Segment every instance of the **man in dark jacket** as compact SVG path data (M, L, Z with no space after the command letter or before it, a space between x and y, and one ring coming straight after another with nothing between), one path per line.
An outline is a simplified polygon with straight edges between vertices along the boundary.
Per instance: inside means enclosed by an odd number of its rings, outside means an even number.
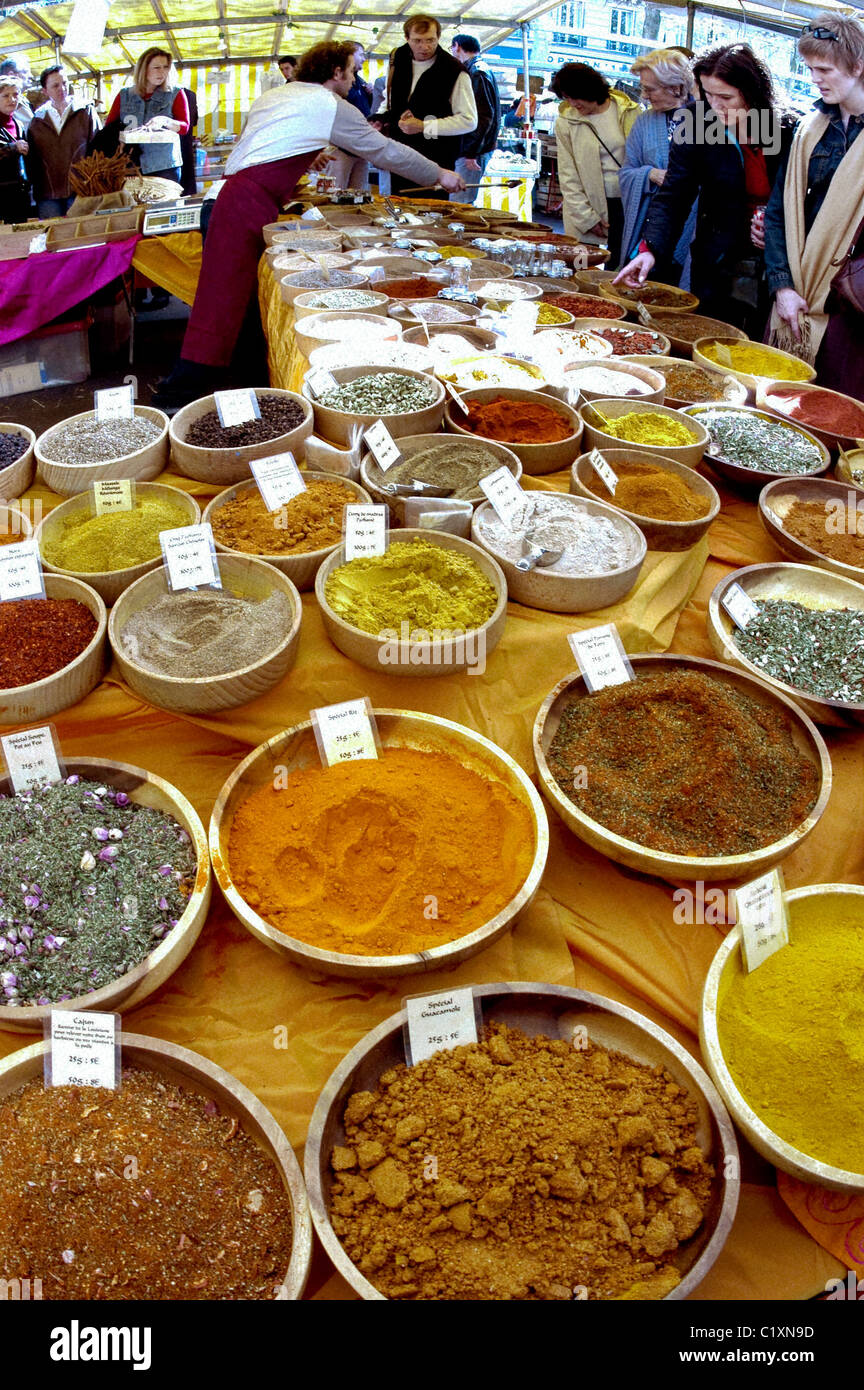
M451 45L451 54L464 66L470 77L477 110L477 125L475 131L463 137L461 157L456 161L456 168L468 184L480 182L497 143L501 116L501 105L496 80L480 58L480 44L477 38L468 34L457 34ZM476 189L471 196L463 201L474 202L476 198ZM463 195L451 195L451 200L463 200Z
M462 137L477 129L477 109L470 77L461 64L439 45L441 26L436 18L426 15L413 15L402 26L407 42L391 53L388 81L387 113L378 113L386 134L445 167L452 167L461 152ZM391 187L394 195L411 182L392 174ZM447 197L444 191L434 194L430 191L427 196Z

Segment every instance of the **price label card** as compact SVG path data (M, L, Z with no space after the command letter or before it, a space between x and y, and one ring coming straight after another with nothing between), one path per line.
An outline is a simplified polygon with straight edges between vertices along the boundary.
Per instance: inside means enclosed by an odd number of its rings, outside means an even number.
M653 318L646 304L640 301L637 306L637 314L641 321L648 326L653 326Z
M499 518L506 527L512 528L513 521L526 505L526 495L508 468L504 465L479 481L479 486L492 505Z
M311 394L317 399L327 392L337 388L338 383L332 372L325 368L315 368L306 373L305 383Z
M618 481L618 476L602 455L599 450L595 448L589 453L589 459L593 467L610 492L614 495Z
M94 515L99 516L109 513L132 510L135 502L134 482L130 480L100 480L93 483L93 501Z
M211 525L202 523L160 532L160 541L170 589L176 591L207 585L222 588Z
M407 997L404 1002L406 1021L403 1031L406 1059L409 1065L413 1066L440 1051L478 1042L478 1031L474 997L472 987L464 987L438 993Z
M789 941L788 914L785 901L783 881L779 870L773 870L735 890L736 917L740 927L743 959L748 972L755 969Z
M733 361L730 349L727 344L722 344L718 342L714 344L717 356L717 361L728 367L733 367Z
M369 267L367 271L369 283L373 284L386 278L386 270L384 266L376 265L378 266Z
M220 423L224 428L240 425L260 418L260 409L255 390L251 388L214 392L214 401Z
M623 684L633 679L633 671L614 624L608 624L568 635L568 640L589 691L595 692L605 687Z
M382 555L386 552L388 544L387 509L384 505L358 505L346 505L343 512L343 534L346 562L356 558Z
M290 451L283 454L250 461L250 467L267 510L271 512L278 511L306 488L306 483L296 463L293 455Z
M0 739L7 771L16 793L58 782L64 777L64 770L53 728L49 725L10 734Z
M0 369L0 396L12 395L42 389L42 368L40 363L36 362L25 363L13 365Z
M367 697L353 700L311 710L311 718L322 764L326 767L339 763L359 759L378 759L378 735L371 703Z
M403 456L382 419L378 419L375 423L366 430L363 437L370 450L382 471L386 471L394 464L402 460Z
M751 620L759 614L758 606L746 593L738 582L729 586L722 598L722 605L738 628L744 629Z
M455 402L461 413L466 416L470 413L461 395L452 383L442 378L443 385Z
M134 418L134 404L133 387L130 383L122 386L95 391L94 396L95 410L97 421L101 423L111 420L128 420Z
M105 1013L52 1009L46 1031L51 1045L45 1055L44 1078L46 1087L64 1085L118 1089L120 1076L119 1015Z
M44 581L38 548L32 540L11 544L0 547L0 602L5 601L45 597Z

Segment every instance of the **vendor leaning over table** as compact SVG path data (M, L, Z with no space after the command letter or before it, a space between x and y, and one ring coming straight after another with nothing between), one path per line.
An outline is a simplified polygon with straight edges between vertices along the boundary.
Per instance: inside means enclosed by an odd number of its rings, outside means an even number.
M264 94L251 106L245 127L227 160L226 175L208 226L198 285L180 359L152 399L155 406L170 411L221 386L249 304L256 297L258 264L264 245L262 227L276 219L304 173L331 144L402 175L419 185L439 183L450 192L465 186L458 174L438 166L419 152L381 136L345 98L354 80L354 42L327 41L317 44L301 56L294 81Z

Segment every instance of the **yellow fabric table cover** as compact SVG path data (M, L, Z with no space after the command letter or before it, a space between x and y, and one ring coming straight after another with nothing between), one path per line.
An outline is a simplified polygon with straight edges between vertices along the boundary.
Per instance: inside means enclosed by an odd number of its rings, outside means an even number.
M133 259L132 266L154 283L164 288L190 306L194 300L202 258L202 240L199 232L173 233L158 237L144 237L138 243Z

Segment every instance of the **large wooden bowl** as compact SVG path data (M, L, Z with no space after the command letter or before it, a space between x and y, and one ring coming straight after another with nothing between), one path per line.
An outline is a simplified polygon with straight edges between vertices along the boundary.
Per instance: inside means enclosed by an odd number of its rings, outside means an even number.
M435 299L426 299L416 300L389 300L387 313L406 327L414 327L421 323L423 317L415 312L417 307L437 303ZM460 328L469 326L479 319L482 311L479 306L468 303L447 301L448 306L456 310L463 316L461 322L448 324L438 323L429 323L430 333L434 328L445 327Z
M428 339L433 340L439 336L456 336L464 338L475 347L482 349L493 349L498 346L499 338L497 334L488 329L479 327L471 322L464 325L454 324L428 325ZM427 335L422 325L406 328L403 332L402 341L412 345L427 346Z
M597 494L587 486L588 482L600 482L607 504L632 522L644 536L649 549L674 552L688 549L700 540L720 512L721 500L714 486L697 471L673 459L640 450L620 448L603 451L603 456L613 469L621 462L635 462L648 463L682 479L691 490L708 501L709 509L705 516L691 521L675 521L650 518L620 506L606 490L591 464L589 453L582 454L573 466L570 473L570 492L579 496L597 499Z
M784 520L795 501L817 502L824 506L827 502L840 502L848 512L848 498L850 491L848 485L828 478L792 477L774 480L760 492L758 508L761 522L780 550L794 560L808 564L864 584L864 567L853 566L831 558L790 534L784 527Z
M657 344L657 356L668 356L672 347L669 338L660 331L641 324L632 324L619 320L591 317L581 318L577 317L571 327L576 331L588 330L602 336L605 329L618 329L625 332L650 333ZM616 353L613 346L613 355L617 357L630 356L635 354ZM654 354L643 354L649 356Z
M387 473L382 470L372 454L367 452L360 461L360 479L375 503L388 505L396 524L400 527L404 525L406 498L387 493L383 486L387 479ZM400 440L400 451L406 460L416 454L450 441L447 435L438 433L406 437ZM514 453L505 446L484 440L478 442L498 459L498 466L506 466L518 482L522 472L521 463ZM468 498L457 498L472 502L475 508L486 498L479 486Z
M141 665L127 654L121 639L126 623L137 612L168 592L164 566L150 572L124 591L113 608L108 626L109 638L122 676L131 689L145 700L158 708L181 714L207 714L243 705L267 692L285 676L296 660L302 613L302 602L295 586L285 574L259 559L224 553L218 560L224 588L242 597L260 601L276 589L286 594L293 611L293 620L286 635L277 647L246 668L209 677L186 677L162 675Z
M157 557L137 565L108 571L76 572L53 565L42 555L44 571L74 578L92 586L110 608L122 592L144 574L162 564L161 552ZM193 497L180 489L167 485L152 483L137 483L136 494L139 498L150 498L170 503L179 507L187 515L182 525L195 525L201 518L200 508ZM80 513L90 514L90 493L73 496L53 510L42 520L36 531L36 540L41 552L43 546L59 528L64 518Z
M328 252L316 253L315 260L311 261L302 251L286 249L279 246L272 246L265 251L265 256L274 275L281 280L286 275L302 273L315 267L319 257L328 270L341 269L349 269L354 263L355 257L350 253Z
M53 1008L124 1013L142 1002L162 986L187 957L197 940L209 910L211 894L211 873L206 832L194 808L176 787L149 771L105 758L65 758L66 776L73 775L126 792L132 802L162 811L174 819L189 836L198 861L193 890L175 927L137 966L109 984L63 1003L44 1006L0 1006L0 1026L15 1031L41 1031ZM5 773L0 778L0 795L12 795L11 779ZM0 853L12 853L8 845Z
M313 368L322 367L332 372L346 366L364 366L368 368L393 369L409 368L429 375L433 375L434 361L431 349L417 343L406 343L404 337L393 341L370 340L359 344L324 342L309 353L309 365Z
M696 296L675 286L658 281L646 280L642 288L650 290L658 289L675 296L675 304L666 306L647 303L646 306L651 316L667 314L692 313L698 306L700 301ZM636 296L628 292L628 286L618 285L607 279L600 282L598 288L601 296L622 305L630 313L634 314L638 313L640 301Z
M752 676L712 661L680 655L634 655L630 657L636 679L673 670L697 671L722 680L789 717L797 747L814 763L819 772L820 789L815 804L805 820L784 838L750 853L705 857L666 853L622 837L585 814L562 791L549 770L546 755L559 724L562 711L572 697L590 698L581 674L565 677L548 695L539 709L534 726L534 757L545 796L564 823L579 838L615 862L674 882L711 881L755 877L777 865L810 835L826 807L832 784L832 771L827 747L817 729L795 703Z
M53 491L68 496L87 490L96 481L108 479L132 479L137 482L151 481L159 475L168 464L169 447L168 434L169 420L164 413L152 407L135 405L135 416L151 420L159 426L161 434L148 445L130 454L96 463L70 464L52 460L50 452L52 436L54 431L75 421L94 417L94 411L81 412L46 430L36 441L35 454L39 476L46 486Z
M737 1127L762 1157L779 1169L804 1182L835 1191L858 1193L864 1192L864 1162L858 1172L837 1168L812 1157L778 1136L750 1106L741 1093L729 1070L720 1042L717 1021L720 991L725 977L734 967L741 940L740 929L737 925L728 934L716 952L705 981L700 1008L700 1043L705 1064ZM790 904L814 897L827 902L842 897L849 905L851 914L861 920L863 887L855 884L816 884L785 892L786 901ZM790 926L790 943L795 944L795 922ZM830 1001L815 1001L811 993L810 1004L823 1003L830 1008ZM790 1000L790 1009L795 1010L795 1002Z
M579 293L594 294L599 295L599 288L602 283L611 282L619 272L615 270L608 270L601 266L582 269L574 269L573 278Z
M324 313L338 313L339 317L364 316L368 314L385 315L390 301L386 295L378 293L370 283L363 287L364 293L374 296L374 302L368 306L335 310L317 306L311 302L327 291L314 290L295 296L293 303L295 324L308 315Z
M337 311L330 310L313 315L295 325L294 334L296 344L307 360L313 350L327 342L339 342L349 346L351 342L372 341L397 341L401 335L401 324L388 316L356 313L349 316L350 321L357 324L357 338L347 339L337 332L327 333L327 326L340 321L344 322L344 317ZM308 331L302 326L304 322L311 326Z
M411 643L407 651L401 642L397 660L391 660L390 643L379 634L369 633L346 622L332 609L326 597L326 584L331 574L345 563L343 545L329 555L319 568L315 583L315 595L321 609L325 630L336 647L352 660L369 669L396 676L429 677L454 674L465 670L473 661L472 650L490 655L503 636L507 612L507 584L501 568L488 552L469 541L450 533L403 527L394 538L400 542L421 539L469 557L497 592L497 602L492 615L478 628L469 629L464 635L450 639L441 638Z
M714 1264L730 1232L736 1212L740 1186L737 1146L733 1126L707 1074L683 1047L644 1015L597 994L543 983L492 983L472 986L484 1023L500 1022L529 1034L575 1041L586 1027L591 1041L650 1065L663 1065L698 1108L697 1141L714 1168L709 1207L704 1225L675 1257L682 1281L665 1299L677 1302L690 1296ZM377 1302L385 1298L351 1261L334 1232L330 1219L332 1175L329 1159L334 1146L344 1144L343 1113L350 1095L361 1090L377 1090L382 1074L405 1061L403 1033L407 1018L404 1010L376 1026L347 1055L327 1081L313 1113L305 1153L305 1171L313 1222L321 1242L335 1267L363 1299Z
M544 299L552 303L558 295L572 294L587 301L586 312L574 315L573 310L567 310L573 315L576 322L581 324L586 318L597 318L609 323L615 323L625 319L627 310L624 306L602 292L601 286L598 293L593 290L585 291L573 284L564 282L544 281L548 285L543 294ZM614 307L615 312L610 312L610 307Z
M319 222L313 223L279 221L265 225L262 229L266 247L276 246L291 247L293 243L310 250L323 248L341 250L341 234Z
M810 565L782 562L751 565L729 573L716 585L710 597L707 618L708 636L715 654L726 663L746 671L793 700L817 724L846 728L864 722L864 702L846 702L828 699L806 692L792 683L777 680L742 653L735 640L737 628L723 606L723 599L732 585L738 583L752 600L783 599L798 602L817 609L832 608L853 609L864 614L864 572L860 582L814 568Z
M701 337L728 340L746 340L747 334L736 327L710 317L693 313L687 310L687 316L690 321L688 336L683 338L680 332L676 333L670 324L665 324L664 329L676 353L692 359L694 343ZM679 311L665 311L668 318ZM717 370L716 363L713 370Z
M529 443L509 441L489 441L485 437L467 429L459 422L465 417L452 398L448 397L444 410L445 427L448 431L486 442L504 443L518 458L526 475L541 475L561 470L571 464L579 452L583 431L583 423L578 411L565 402L542 395L541 400L571 422L572 433L563 440L546 443ZM538 394L529 390L508 387L504 388L479 388L460 393L466 401L487 401L502 397L507 399L537 402Z
M734 377L724 375L715 369L707 373L716 384L718 391L723 391L718 403L745 405L748 398L748 389ZM650 368L666 378L669 370L674 367L691 366L695 364L682 362L680 358L634 354L629 356L617 357L615 361L624 364L630 363ZM668 380L665 399L662 403L674 409L683 409L695 403L669 394Z
M747 386L754 394L759 384L775 378L754 375L716 361L704 355L703 349L715 342L730 347L741 340L737 337L712 335L708 337L697 339L692 347L693 362L710 370L720 370L733 376ZM815 369L795 355L764 344L758 344L759 349L777 358L778 364L783 361L792 362L807 372L800 380L807 382L815 380L816 374Z
M592 404L610 421L633 412L655 414L685 424L696 436L692 443L679 445L638 443L631 446L647 453L670 458L695 470L701 461L709 438L707 430L695 419L687 419L684 414L669 407L650 403L644 404L637 398L622 399L605 397L582 407L579 413L584 423L585 452L589 452L594 446L601 450L627 448L629 443L604 430L595 422L597 418L592 411Z
M317 571L323 561L336 547L338 542L321 549L293 554L279 553L256 553L256 557L263 560L289 577L299 591L312 589ZM253 480L226 489L211 500L205 509L204 520L212 525L214 515L227 503L243 493L257 490L257 483ZM372 498L365 489L345 476L322 471L307 474L307 485L322 480L338 483L352 492L357 503L371 503ZM240 551L223 544L214 536L214 543L219 554L240 556L253 553Z
M307 283L308 274L316 269L311 265L308 271L295 275L284 276L280 280L280 291L283 302L287 304L293 304L297 297L309 293L318 294L325 293L329 290L350 289L364 289L370 285L369 273L356 269L344 271L333 271L332 276L334 283L326 283L322 277L322 282L318 287Z
M34 453L36 437L33 431L25 426L7 422L0 422L0 433L19 434L28 440L29 444L22 455L10 464L0 470L0 498L7 502L20 497L32 484L36 467Z
M492 782L503 784L530 813L534 829L534 854L529 874L517 893L493 918L472 932L421 952L389 956L353 955L324 950L284 934L251 908L233 885L228 849L230 830L237 807L259 787L272 784L277 769L291 771L321 764L310 720L304 721L278 734L252 751L234 770L219 793L210 821L210 850L215 877L234 915L255 937L277 953L318 972L345 977L372 979L428 972L456 964L480 952L506 932L529 905L539 888L548 852L548 825L542 801L525 772L508 754L481 735L457 723L430 714L392 709L375 709L374 714L382 747L404 747L445 754Z
M0 725L28 724L50 716L79 702L100 683L105 665L105 643L107 623L106 607L98 593L86 583L58 574L46 573L44 577L46 594L49 599L74 599L84 604L96 618L97 628L88 646L66 666L59 671L38 681L9 689L0 689Z
M423 408L399 413L376 414L352 414L325 406L313 397L305 380L302 389L303 398L314 411L314 425L316 433L332 443L346 447L350 445L355 425L367 429L381 417L392 437L397 438L436 431L440 426L444 412L445 390L441 383L431 375L408 368L388 369L362 366L336 368L332 374L339 385L343 384L364 376L375 375L390 369L424 382L431 382L436 388L433 403Z
M490 282L482 278L468 280L468 290L476 295L483 306L500 303L506 307L515 302L533 301L541 298L544 292L542 286L532 281L522 279L513 282L513 289L508 289L509 281L494 280Z
M800 423L792 418L782 403L792 397L803 397L817 393L845 406L857 409L862 418L860 435L864 439L864 404L853 397L812 383L790 383L786 381L765 381L760 378L756 391L756 404L788 423ZM860 442L859 436L839 434L835 431L810 423L804 427L829 450L836 452L841 448L846 449L853 448Z
M740 489L752 492L762 488L776 480L809 479L826 472L830 465L830 455L826 447L806 428L788 420L781 421L777 415L767 410L752 406L713 402L681 407L681 415L699 423L705 431L708 438L704 453L705 460L717 474ZM753 416L796 431L818 450L821 460L820 465L806 474L798 475L773 471L766 468L755 469L746 467L719 453L719 445L711 435L707 425L702 425L703 417L722 411Z
M448 287L450 277L443 265L430 265L424 262L424 267L418 276L405 277L400 275L388 276L375 282L379 292L386 295L388 300L403 303L409 303L435 296L418 296L410 291L406 293L399 292L396 287L404 283L406 279L420 279L438 283L441 289Z
M298 463L304 457L304 440L312 433L314 425L313 413L308 401L294 392L269 387L257 389L257 397L277 397L298 402L305 412L300 424L282 435L261 442L226 448L202 447L187 442L186 435L194 421L215 409L214 395L208 395L183 407L170 421L171 460L183 475L203 482L225 486L247 479L251 476L250 460L293 451Z
M609 389L596 389L578 385L570 374L596 366L617 375L636 377L649 388L641 394L626 394L626 388L622 386L621 398L629 401L636 407L643 403L652 403L663 405L665 400L665 379L660 370L646 365L640 365L622 358L605 358L568 362L563 368L563 377L565 385L572 394L571 404L581 406L584 402L611 398Z
M216 1103L221 1111L238 1120L276 1167L291 1203L293 1230L292 1254L288 1268L273 1298L293 1301L301 1298L308 1278L312 1248L312 1227L302 1173L287 1138L270 1113L251 1091L230 1074L199 1054L173 1043L140 1034L121 1032L119 1039L124 1063L150 1070L168 1082L202 1095ZM42 1075L48 1042L40 1041L12 1054L0 1062L0 1096L5 1098L28 1081ZM127 1248L127 1239L118 1231L118 1239Z

